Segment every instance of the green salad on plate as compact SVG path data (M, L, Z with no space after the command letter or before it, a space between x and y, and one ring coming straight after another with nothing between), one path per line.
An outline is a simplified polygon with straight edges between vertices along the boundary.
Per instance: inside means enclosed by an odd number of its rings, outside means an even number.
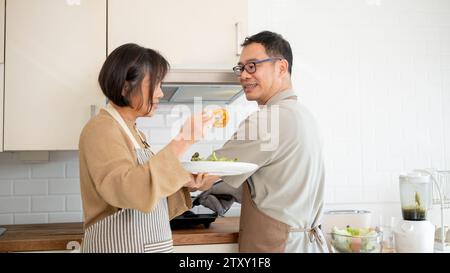
M233 159L225 158L227 157L222 157L218 158L215 153L214 151L213 154L207 158L201 158L198 152L197 152L193 154L191 158L191 161L212 161L229 162L237 162L238 160L237 158Z

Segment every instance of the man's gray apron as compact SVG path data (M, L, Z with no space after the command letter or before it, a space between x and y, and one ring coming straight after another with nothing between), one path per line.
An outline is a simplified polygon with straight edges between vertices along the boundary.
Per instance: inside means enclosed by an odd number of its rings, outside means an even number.
M82 245L82 252L88 253L121 252L134 253L173 252L173 244L170 226L167 202L167 198L162 198L152 212L148 213L144 213L134 209L121 209L116 213L105 218L92 225L86 229ZM105 108L120 125L133 143L136 152L138 165L145 164L153 154L144 140L140 138L147 146L144 150L139 145L120 115L110 104Z
M327 253L328 249L323 235L321 231L317 226L310 228L295 228L290 226L267 215L257 208L251 197L250 182L246 181L243 185L243 189L241 207L240 223L239 240L239 252L244 253L311 253Z

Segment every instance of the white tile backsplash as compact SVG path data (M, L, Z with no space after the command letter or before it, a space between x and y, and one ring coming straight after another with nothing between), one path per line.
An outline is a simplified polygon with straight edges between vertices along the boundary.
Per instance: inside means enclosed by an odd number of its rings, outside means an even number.
M66 211L77 212L83 211L82 210L82 205L81 196L79 195L74 195L70 196L67 196L66 199Z
M446 1L435 0L406 2L401 0L381 1L356 0L342 1L249 0L249 32L253 34L265 29L279 32L290 41L294 54L293 82L301 101L315 114L322 131L326 169L326 182L325 199L327 208L369 209L375 214L400 217L397 174L416 168L433 168L450 169L450 31L450 10ZM16 153L10 152L0 153L0 224L35 222L81 221L81 199L79 193L79 175L78 152L74 151L50 152L50 159L48 163L28 164L20 162ZM156 116L150 119L139 119L138 125L148 137L155 153L163 148L180 126L179 116L171 111L173 106L161 105ZM182 157L186 161L197 150L205 157L214 149L219 147L233 132L215 131L213 140L197 143ZM255 103L247 103L242 96L235 102L246 106L231 108L230 129L235 128L248 113L256 109ZM240 208L235 204L226 215L239 215ZM204 208L197 207L193 210L205 212Z
M31 166L31 177L34 178L64 178L65 176L65 163L63 162L49 162L51 163L40 164L36 164Z
M342 187L340 186L335 188L334 193L334 199L336 203L359 203L363 202L361 193L362 189L359 187Z
M48 181L46 180L15 180L14 183L14 194L15 196L24 195L47 195L48 191Z
M33 212L50 212L65 211L65 197L63 196L46 196L44 197L32 197L31 200L31 207Z
M375 203L379 201L378 193L380 189L376 187L372 186L365 186L362 190L362 198L365 202L370 203Z
M66 177L69 178L79 178L79 162L77 161L75 162L70 162L66 164Z
M31 204L30 197L25 197L15 196L13 197L0 197L0 215L3 214L17 213L24 212L29 212L31 207Z
M167 127L167 122L168 122L166 117L168 116L163 112L164 113L159 113L157 112L153 117L149 118L138 118L136 123L138 127L156 128L160 127L163 128Z
M13 182L8 180L0 180L0 196L9 196L13 194Z
M0 225L10 225L14 224L14 215L12 214L0 214Z
M82 213L80 212L74 213L76 212L65 212L63 213L49 213L49 218L48 223L56 223L75 222L82 222Z
M44 213L16 213L14 216L14 224L32 224L47 223L48 219L48 214Z
M166 144L172 139L176 136L177 131L173 131L170 127L168 128L153 128L139 127L145 134L149 142L155 144Z
M60 194L80 194L80 186L79 179L50 179L49 182L49 193L53 195Z
M24 179L29 178L29 170L28 166L24 165L12 164L8 163L10 162L0 163L0 179Z

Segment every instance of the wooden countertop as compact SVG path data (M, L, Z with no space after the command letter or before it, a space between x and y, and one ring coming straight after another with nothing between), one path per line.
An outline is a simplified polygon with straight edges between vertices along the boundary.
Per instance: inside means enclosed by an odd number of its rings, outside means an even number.
M66 250L69 242L81 242L83 237L83 223L62 223L60 224L40 224L18 225L12 225L4 226L7 230L0 238L0 252L38 251ZM174 243L174 245L216 244L237 243L239 228L239 217L221 217L211 224L209 228L205 228L201 225L196 228L172 231Z

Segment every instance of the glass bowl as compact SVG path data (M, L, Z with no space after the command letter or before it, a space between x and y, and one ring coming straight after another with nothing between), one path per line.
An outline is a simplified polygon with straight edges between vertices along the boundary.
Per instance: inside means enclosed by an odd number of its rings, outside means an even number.
M383 248L383 234L380 230L374 234L366 235L345 235L333 233L330 233L330 243L334 250L339 253L381 253Z

